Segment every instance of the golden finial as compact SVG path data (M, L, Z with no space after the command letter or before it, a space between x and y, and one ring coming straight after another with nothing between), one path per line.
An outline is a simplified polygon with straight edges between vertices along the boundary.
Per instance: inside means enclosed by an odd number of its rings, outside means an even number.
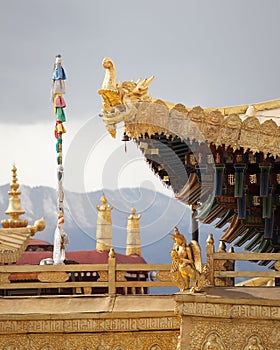
M6 214L10 216L10 219L5 219L1 221L2 226L5 228L26 227L28 224L28 220L24 219L19 219L19 216L25 213L25 212L21 207L21 201L19 197L18 197L21 193L22 192L18 191L19 185L17 181L17 168L13 164L12 171L12 179L10 183L11 192L10 190L8 193L10 197L9 200L9 204L7 209L5 213Z
M226 245L224 241L220 241L219 246L219 252L226 252Z
M116 256L115 252L113 247L111 247L109 251L109 257L111 258L115 258Z
M104 195L100 198L100 202L104 205L108 204L107 203L107 199Z
M10 183L10 187L13 192L16 192L19 187L19 184L17 182L17 169L14 164L11 170L12 172L12 179ZM21 194L21 192L18 192L18 194ZM10 195L10 192L9 193Z
M212 235L211 232L208 236L207 240L206 241L207 245L214 245L213 233Z

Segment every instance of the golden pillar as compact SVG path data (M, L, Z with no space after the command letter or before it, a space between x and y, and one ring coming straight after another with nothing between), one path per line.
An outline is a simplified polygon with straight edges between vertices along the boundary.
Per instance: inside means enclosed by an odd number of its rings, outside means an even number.
M136 215L136 210L135 208L131 208L131 214L128 218L127 227L127 238L126 251L126 255L130 255L135 254L141 256L141 250L140 229L140 225L139 221L141 217L141 215Z
M96 206L98 213L97 221L96 234L96 250L103 251L107 250L109 251L112 246L112 224L111 211L114 207L107 204L107 199L104 195L100 199L102 205L98 205Z

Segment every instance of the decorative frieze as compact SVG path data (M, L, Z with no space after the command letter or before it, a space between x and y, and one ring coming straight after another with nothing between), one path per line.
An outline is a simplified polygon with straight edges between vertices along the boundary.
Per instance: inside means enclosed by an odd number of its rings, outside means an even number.
M129 318L119 318L97 319L92 318L84 319L46 320L10 320L0 321L0 334L27 333L31 332L34 333L57 333L102 332L112 332L146 330L178 330L180 327L180 318L175 316L173 317Z
M236 305L213 303L191 303L187 302L177 307L177 313L184 315L206 316L209 317L235 318L261 319L280 320L280 307L276 306L250 305Z

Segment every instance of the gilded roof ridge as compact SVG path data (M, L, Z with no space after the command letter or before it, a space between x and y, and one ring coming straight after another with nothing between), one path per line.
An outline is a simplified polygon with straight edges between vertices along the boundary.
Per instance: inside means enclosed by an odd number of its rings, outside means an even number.
M245 114L249 106L254 106L256 111L260 111L269 110L273 109L280 108L280 99L275 99L277 100L269 100L261 102L256 103L252 103L240 105L233 106L215 107L201 107L204 111L209 112L219 110L224 116L227 115L235 113L240 114ZM169 109L174 108L177 104L168 101L162 100L167 106ZM186 106L183 104L188 111L198 106ZM158 99L154 98L153 97L152 102L156 102Z

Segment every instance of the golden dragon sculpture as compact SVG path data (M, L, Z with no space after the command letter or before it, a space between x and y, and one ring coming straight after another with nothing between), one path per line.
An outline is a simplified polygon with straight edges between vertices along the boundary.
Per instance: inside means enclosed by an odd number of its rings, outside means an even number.
M117 83L115 64L111 58L106 57L103 60L102 64L105 69L105 75L101 90L97 92L103 97L102 114L103 119L106 124L106 127L110 134L114 137L116 136L116 124L122 121L128 121L134 118L137 111L135 104L145 101L150 102L152 99L147 88L154 78L152 75L149 79L138 79L135 83L134 80Z

